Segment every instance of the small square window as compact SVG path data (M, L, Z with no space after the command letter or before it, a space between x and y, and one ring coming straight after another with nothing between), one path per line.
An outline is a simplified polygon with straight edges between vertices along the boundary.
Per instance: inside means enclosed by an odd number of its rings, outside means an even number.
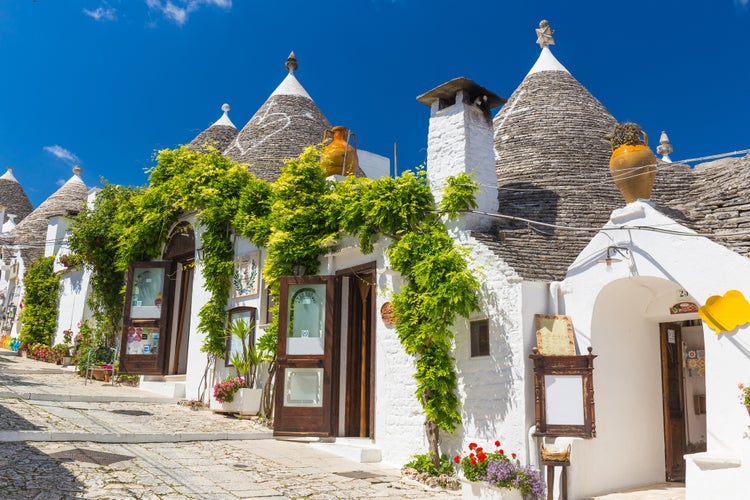
M489 321L485 318L484 320L470 321L471 356L471 357L488 356L490 355L489 331Z

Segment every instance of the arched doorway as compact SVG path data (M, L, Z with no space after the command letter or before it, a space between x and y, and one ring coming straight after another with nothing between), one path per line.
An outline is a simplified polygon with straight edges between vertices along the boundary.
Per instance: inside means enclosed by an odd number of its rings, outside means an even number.
M703 360L703 331L698 320L696 300L678 284L664 278L643 276L616 280L603 287L596 298L592 315L591 343L599 357L595 387L597 398L597 445L617 451L618 466L611 469L619 476L628 476L628 484L668 481L685 481L684 454L705 449L706 431L705 408L705 382L697 360Z

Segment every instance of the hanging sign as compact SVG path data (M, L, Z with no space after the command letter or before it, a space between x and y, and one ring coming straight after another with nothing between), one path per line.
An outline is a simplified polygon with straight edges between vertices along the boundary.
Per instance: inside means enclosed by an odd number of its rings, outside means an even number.
M674 305L670 308L670 314L677 314L694 313L698 312L698 305L693 302L681 302Z

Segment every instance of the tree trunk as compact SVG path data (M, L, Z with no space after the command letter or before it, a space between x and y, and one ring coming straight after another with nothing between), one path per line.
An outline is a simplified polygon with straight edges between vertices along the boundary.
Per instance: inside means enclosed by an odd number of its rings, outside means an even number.
M439 429L437 425L434 421L429 420L425 422L425 429L429 447L429 452L431 460L435 468L439 470L440 466L439 441Z
M273 413L273 409L275 389L275 381L276 361L274 360L269 364L268 375L262 394L261 411L267 418L272 418Z

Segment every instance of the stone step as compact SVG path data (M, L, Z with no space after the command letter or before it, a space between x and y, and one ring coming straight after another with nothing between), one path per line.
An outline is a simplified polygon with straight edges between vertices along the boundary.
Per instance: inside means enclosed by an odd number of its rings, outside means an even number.
M157 393L173 399L185 399L186 395L186 383L183 376L152 377L144 376L139 383L139 388L151 392Z
M325 440L310 443L310 446L316 449L330 453L337 456L345 458L358 463L373 463L380 462L382 458L381 448L373 443L369 438L335 438L331 441Z

